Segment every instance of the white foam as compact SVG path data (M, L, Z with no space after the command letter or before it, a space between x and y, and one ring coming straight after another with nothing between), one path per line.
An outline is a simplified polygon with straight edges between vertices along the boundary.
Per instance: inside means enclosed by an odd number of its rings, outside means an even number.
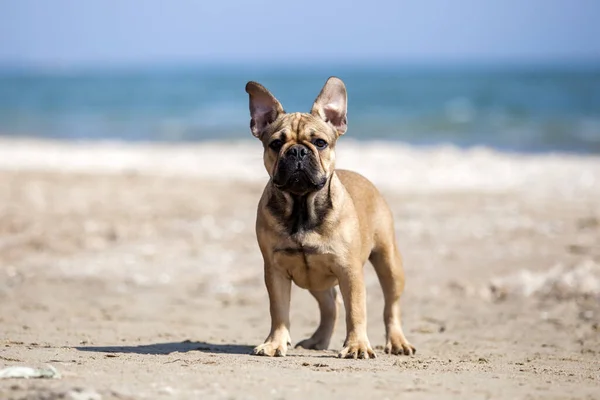
M600 265L589 258L571 267L557 265L548 270L537 272L526 270L522 270L514 274L492 280L490 287L492 298L502 299L508 297L528 297L535 296L548 297L560 299L583 296L600 296Z
M381 142L357 142L343 138L337 145L337 167L351 169L361 173L383 188L414 192L461 191L518 191L559 196L575 197L583 193L600 194L600 157L564 155L560 154L526 155L507 154L484 148L465 150L449 146L430 148L417 148L397 143ZM174 144L125 143L117 142L64 142L35 140L1 139L0 144L0 170L38 170L89 173L117 173L132 172L173 176L192 176L221 179L238 179L260 182L266 181L267 175L263 165L261 144L257 141L218 142Z

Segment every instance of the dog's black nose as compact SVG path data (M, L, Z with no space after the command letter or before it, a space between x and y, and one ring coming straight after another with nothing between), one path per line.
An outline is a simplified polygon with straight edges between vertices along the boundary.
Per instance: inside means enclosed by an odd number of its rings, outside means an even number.
M298 144L291 146L289 150L287 151L287 155L291 157L295 157L296 159L301 160L308 154L308 150L305 146Z

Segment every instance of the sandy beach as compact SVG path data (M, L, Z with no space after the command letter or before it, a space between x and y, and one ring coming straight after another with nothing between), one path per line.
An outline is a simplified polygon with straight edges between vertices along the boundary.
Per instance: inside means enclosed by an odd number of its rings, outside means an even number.
M329 351L290 350L285 358L254 357L248 354L269 333L268 296L262 280L262 262L253 230L256 206L266 179L259 141L182 144L71 143L21 139L0 139L0 367L53 365L62 379L0 379L0 399L184 399L213 398L244 399L369 398L452 399L593 399L600 394L600 157L557 154L531 155L501 153L483 148L463 150L452 147L419 148L375 142L361 143L343 138L337 145L337 167L357 170L378 185L394 212L399 246L404 256L407 284L403 302L405 332L418 351L414 357L385 355L383 351L382 293L371 265L365 265L368 299L369 337L379 356L375 361L336 359L345 334L343 310ZM316 304L308 292L293 288L291 337L295 343L310 335L319 322Z

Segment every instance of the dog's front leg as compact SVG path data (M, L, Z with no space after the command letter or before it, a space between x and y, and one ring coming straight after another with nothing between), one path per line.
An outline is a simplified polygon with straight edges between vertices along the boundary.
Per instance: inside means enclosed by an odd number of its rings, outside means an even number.
M288 346L291 346L291 340L289 332L290 323L289 319L291 286L291 279L282 272L269 265L265 265L265 281L269 297L271 321L271 327L270 334L262 345L258 346L253 350L253 354L265 356L285 356L287 351Z
M337 356L341 358L377 358L367 337L366 296L366 292L361 265L340 267L337 272L338 280L344 303L346 312L346 320L347 334L343 349Z

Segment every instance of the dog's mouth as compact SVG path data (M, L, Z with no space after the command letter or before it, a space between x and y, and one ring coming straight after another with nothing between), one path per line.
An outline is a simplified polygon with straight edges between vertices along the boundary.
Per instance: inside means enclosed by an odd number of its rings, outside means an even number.
M284 182L278 181L274 179L273 183L278 189L289 192L293 194L300 195L320 190L325 186L327 179L326 177L319 179L312 176L303 169L297 169L289 175Z

